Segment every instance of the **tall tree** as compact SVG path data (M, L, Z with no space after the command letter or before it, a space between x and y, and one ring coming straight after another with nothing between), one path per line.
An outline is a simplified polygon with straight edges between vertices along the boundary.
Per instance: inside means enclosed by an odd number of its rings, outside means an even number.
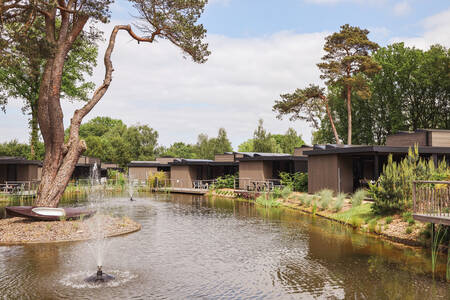
M9 98L15 98L23 100L24 104L22 111L30 115L29 126L31 130L30 135L30 159L37 159L36 149L39 141L39 131L37 114L38 110L39 87L42 76L43 68L47 54L42 49L41 41L43 40L43 34L45 25L43 17L39 17L26 32L27 38L27 43L20 43L10 48L13 53L8 64L0 64L0 98L5 99L1 104L4 111ZM72 49L68 52L67 61L63 70L61 88L61 97L72 100L80 100L87 101L89 92L93 90L95 84L86 81L85 75L92 75L93 66L96 66L97 50L97 46L94 40L90 39L86 36L80 35L74 43ZM21 24L13 24L4 28L13 34L14 29ZM57 24L57 31L61 25L59 21Z
M83 119L101 99L111 85L113 68L111 58L118 32L124 30L134 39L139 42L152 43L158 39L166 39L179 48L196 62L203 63L210 53L203 41L206 31L203 26L196 24L206 5L206 0L130 0L140 17L139 29L144 35L140 36L128 25L116 25L113 29L104 55L105 71L104 81L95 91L91 99L81 108L75 111L70 123L69 139L64 141L64 127L61 103L61 89L64 67L67 62L67 55L80 35L89 34L84 29L89 21L109 22L111 0L88 1L72 0L47 1L43 0L3 0L0 4L0 64L10 63L11 57L15 55L10 49L15 45L26 43L28 30L36 21L37 17L43 17L45 21L42 42L47 52L39 88L38 111L38 119L45 146L46 153L43 165L42 177L35 206L57 206L73 171L80 155L86 150L86 145L79 135L79 128ZM16 24L21 24L11 32L5 29ZM61 25L58 29L58 21Z
M368 78L376 73L380 70L380 66L375 62L371 56L371 52L375 51L379 46L368 39L369 31L358 27L354 27L347 24L341 26L341 30L327 37L324 49L326 53L322 58L322 63L317 64L322 73L321 78L325 80L327 85L332 85L337 84L343 86L345 90L347 106L347 127L348 131L347 136L347 144L352 144L352 108L351 99L352 91L356 92L363 97L368 98L369 94Z
M280 94L281 100L276 100L272 110L278 113L277 118L281 119L285 115L290 115L290 120L292 121L300 119L312 123L313 127L318 130L321 126L320 121L323 119L325 112L329 120L337 144L341 143L335 124L333 115L330 108L328 96L325 93L325 89L313 84L303 89L297 89L291 94Z
M273 153L277 153L281 152L281 147L277 144L275 139L273 138L271 134L266 131L263 126L263 120L259 119L257 128L254 132L253 139L253 143L254 151L257 152Z
M305 143L300 135L292 128L288 128L288 129L285 134L276 134L272 135L275 140L280 147L282 153L286 153L293 154L295 149L295 148L300 147L305 144Z

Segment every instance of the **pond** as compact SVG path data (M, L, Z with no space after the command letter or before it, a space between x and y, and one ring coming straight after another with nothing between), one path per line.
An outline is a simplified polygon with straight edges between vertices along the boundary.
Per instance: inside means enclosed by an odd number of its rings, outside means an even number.
M441 280L432 280L429 271L430 259L426 251L397 246L373 237L355 233L347 227L284 208L263 209L251 203L226 199L209 199L204 197L172 194L140 194L133 203L126 196L115 196L107 198L108 211L121 215L127 215L142 224L142 231L111 239L104 263L104 270L116 276L116 280L104 285L93 285L84 283L83 279L95 272L95 262L86 242L0 247L0 299L52 299L56 298L79 299L218 299L291 299L329 298L378 299L392 298L405 299L450 299L449 285ZM84 200L65 200L63 205L82 205Z

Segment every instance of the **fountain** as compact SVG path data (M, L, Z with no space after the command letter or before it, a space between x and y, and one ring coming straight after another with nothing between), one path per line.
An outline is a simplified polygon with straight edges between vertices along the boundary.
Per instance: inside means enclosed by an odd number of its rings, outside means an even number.
M110 281L115 279L115 277L103 272L102 268L103 266L103 261L107 249L109 245L109 241L107 240L105 228L106 224L105 216L98 213L86 222L93 237L88 243L90 249L95 259L97 266L97 272L94 274L84 279L85 282L92 283L101 283ZM97 212L99 211L102 200L104 197L104 186L100 184L97 164L95 163L92 169L90 177L90 183L91 183L89 195L91 205L96 205Z
M136 201L133 199L134 189L134 183L132 179L130 178L128 178L128 186L127 190L130 197L130 201Z

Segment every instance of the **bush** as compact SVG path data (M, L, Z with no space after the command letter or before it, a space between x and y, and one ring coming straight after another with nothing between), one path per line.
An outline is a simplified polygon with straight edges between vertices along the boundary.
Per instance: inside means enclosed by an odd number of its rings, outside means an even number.
M404 212L402 215L402 220L405 222L409 221L407 220L410 219L412 217L412 213L410 212Z
M214 189L231 188L233 189L235 184L235 179L236 179L238 175L227 175L216 178L216 181L213 186Z
M157 172L149 175L147 181L148 179L148 185L151 187L163 187L165 184L168 177L166 173L167 172L159 171Z
M352 207L356 207L362 204L363 200L365 199L367 194L366 190L362 189L358 189L353 195L351 202L352 202Z
M411 217L412 218L409 218L407 222L408 222L409 225L414 225L415 224L415 220Z
M392 223L393 219L391 216L388 216L387 218L386 216L385 223L388 224Z
M333 191L332 191L328 189L324 189L319 192L320 200L319 204L321 209L324 210L326 210L329 206L333 199Z
M299 173L299 172L291 174L286 172L280 172L279 176L280 176L282 185L287 186L291 188L291 190L301 192L307 192L308 190L308 174L306 173Z
M411 234L412 232L412 228L411 227L407 227L406 230L406 234Z
M436 168L432 159L426 160L419 157L418 148L415 146L414 151L409 148L408 156L399 162L394 162L391 154L388 159L388 163L383 167L383 171L375 184L369 184L369 193L374 200L374 204L372 207L375 213L381 214L402 211L404 211L411 207L412 201L412 180L442 180L450 176L450 169L443 160Z

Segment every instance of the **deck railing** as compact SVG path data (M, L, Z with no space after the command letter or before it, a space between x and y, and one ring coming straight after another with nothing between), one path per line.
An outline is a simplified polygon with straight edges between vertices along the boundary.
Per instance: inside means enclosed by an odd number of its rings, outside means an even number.
M425 181L419 180L417 181L413 181L413 189L412 193L413 199L413 210L414 214L418 214L450 217L450 181Z

